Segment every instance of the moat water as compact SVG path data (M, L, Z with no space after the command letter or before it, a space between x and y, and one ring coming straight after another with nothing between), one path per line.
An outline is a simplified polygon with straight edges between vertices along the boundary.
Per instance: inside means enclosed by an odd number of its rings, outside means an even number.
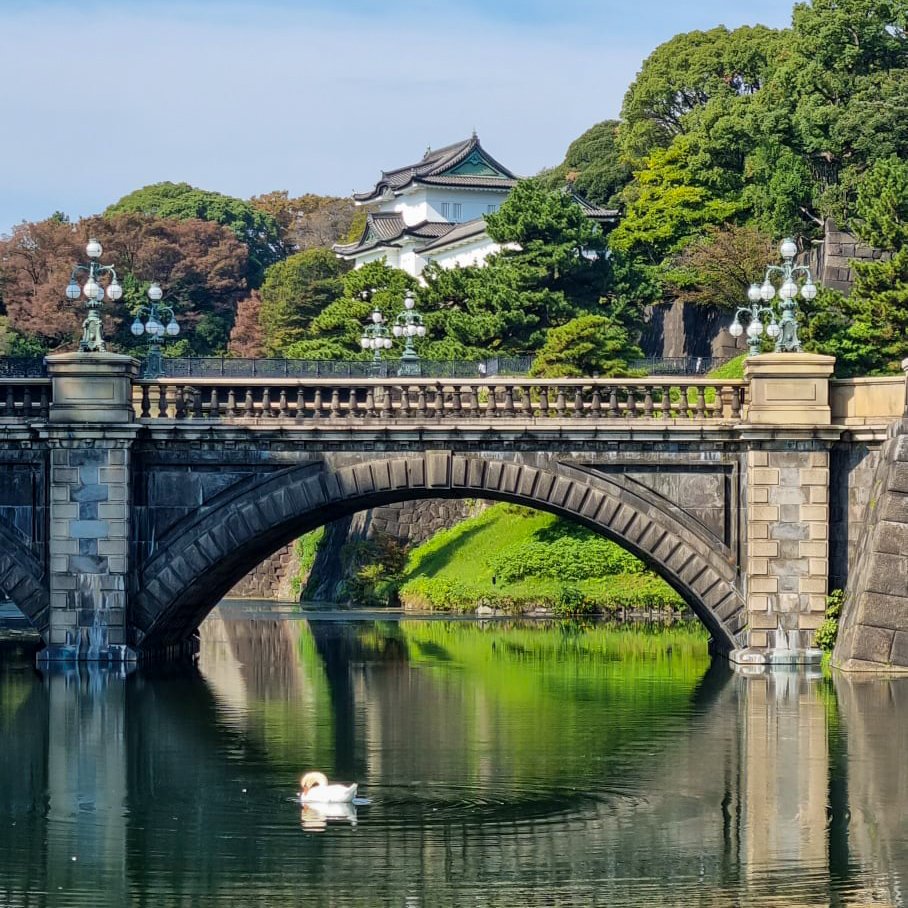
M695 626L654 629L535 622L391 619L373 615L344 620L224 606L205 623L199 666L123 674L90 668L40 675L28 653L0 653L0 906L388 906L903 905L908 897L908 681L797 674L745 677L708 657L704 632ZM364 803L334 816L293 803L299 775L320 768L336 781L358 781Z

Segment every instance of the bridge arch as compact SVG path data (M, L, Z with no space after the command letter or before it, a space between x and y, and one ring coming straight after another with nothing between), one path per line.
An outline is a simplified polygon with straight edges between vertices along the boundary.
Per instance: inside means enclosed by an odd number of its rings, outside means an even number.
M570 464L552 461L544 467L525 462L517 455L454 454L448 451L430 451L401 455L381 455L351 463L334 463L329 455L315 462L240 483L170 529L138 571L138 587L131 600L131 622L135 632L134 647L150 650L179 643L191 634L221 597L253 567L300 534L348 514L389 503L418 498L482 498L508 501L544 510L582 524L625 547L661 575L685 600L712 633L716 648L725 653L741 645L746 618L738 564L716 548L715 541L679 508L659 507L614 480Z
M49 624L49 595L45 567L15 532L6 525L0 522L0 596L10 599L26 617L34 628L45 635Z

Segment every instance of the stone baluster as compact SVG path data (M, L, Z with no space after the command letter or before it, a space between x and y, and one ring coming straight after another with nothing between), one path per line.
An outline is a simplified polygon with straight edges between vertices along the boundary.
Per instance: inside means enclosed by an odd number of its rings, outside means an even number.
M318 420L322 417L323 401L322 391L321 387L317 387L314 392L313 401L313 408L312 417L314 420Z
M705 389L703 385L698 385L696 395L696 418L699 420L703 420L706 416Z
M438 382L434 387L434 399L433 403L434 415L435 419L442 419L445 415L445 410L444 387Z
M220 403L217 388L213 387L210 394L209 408L208 417L211 419L217 419L220 415Z
M410 399L410 388L406 385L402 385L399 387L400 397L400 405L398 415L401 418L408 418L411 416Z
M357 392L355 388L351 388L348 393L347 412L347 418L356 418L360 416L359 409Z
M39 413L40 417L45 419L49 418L49 396L47 386L42 386L41 389Z
M479 386L468 385L464 386L465 404L465 415L469 418L477 418L480 414L479 391Z
M382 408L381 409L381 419L388 420L392 419L394 415L393 408L393 403L391 386L380 386Z
M494 418L499 415L499 408L496 397L496 386L489 386L486 410L486 416Z
M545 386L541 386L540 393L539 416L542 418L549 418L549 401L548 388Z
M236 394L234 388L230 387L228 391L226 408L224 416L229 419L235 418L237 414L236 403Z
M461 387L455 384L452 388L452 415L455 419L459 419L462 415L462 408Z
M560 420L566 417L566 401L565 392L563 387L559 387L557 391L556 402L556 415Z
M513 385L508 384L505 388L504 393L504 416L512 419L515 415L514 394Z
M163 416L170 418L176 418L178 407L178 398L177 389L171 385L160 386L165 397L164 412Z
M187 389L177 386L175 388L175 412L174 414L176 419L182 419L186 417L187 413L186 403L187 397Z
M243 414L244 418L252 418L255 414L255 410L253 392L251 388L247 388L245 394Z
M365 416L369 418L375 418L377 415L375 408L375 398L374 389L371 385L367 387L366 394L366 400L365 405L366 409Z
M574 391L573 410L573 416L576 418L582 418L586 416L583 397L583 386L577 386Z
M608 415L611 418L616 418L620 416L620 411L618 401L617 387L613 385L610 387Z
M191 391L192 413L192 418L203 418L202 393L200 388L195 387L190 389Z
M294 418L296 422L301 422L305 417L305 395L302 387L298 387L296 397Z
M689 419L689 407L688 386L683 383L680 387L680 397L678 409L678 417L682 419Z
M667 385L663 385L660 390L661 392L661 413L662 419L669 421L671 418L671 388Z
M528 420L533 417L533 410L530 387L523 385L520 387L519 416Z
M149 387L146 385L142 385L141 390L140 419L141 418L145 419L150 418L150 400Z
M648 419L652 419L654 414L653 389L651 385L646 385L644 393L644 417Z
M279 403L279 417L285 419L289 416L289 408L287 398L287 393L285 388L282 388L280 392Z
M420 418L427 418L428 412L425 386L420 385L418 389L417 402L417 413Z
M731 390L731 416L735 419L741 419L742 411L742 399L741 390L738 386L734 386Z
M635 419L638 415L638 411L636 395L636 387L632 385L628 385L626 389L627 400L625 416L630 419Z
M332 390L330 405L329 419L336 420L341 418L340 393L339 388L335 387Z
M602 400L600 390L598 386L594 386L591 397L590 410L590 416L594 418L599 418L602 414Z
M271 400L270 388L265 387L262 396L262 403L261 416L264 418L270 418L273 416Z

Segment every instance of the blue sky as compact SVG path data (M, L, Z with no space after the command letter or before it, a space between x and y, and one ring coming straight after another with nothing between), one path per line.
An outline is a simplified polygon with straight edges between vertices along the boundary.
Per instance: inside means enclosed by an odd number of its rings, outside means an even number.
M625 90L651 49L681 30L760 23L778 27L789 24L792 1L699 0L695 5L667 0L640 0L636 3L587 0L343 0L260 0L256 3L224 0L0 0L0 103L5 125L0 147L0 235L22 220L43 218L59 208L74 217L95 213L132 189L168 178L243 197L276 189L344 195L372 185L380 170L417 160L428 145L439 146L466 137L474 127L489 151L516 172L527 175L560 161L569 142L596 121L617 116Z

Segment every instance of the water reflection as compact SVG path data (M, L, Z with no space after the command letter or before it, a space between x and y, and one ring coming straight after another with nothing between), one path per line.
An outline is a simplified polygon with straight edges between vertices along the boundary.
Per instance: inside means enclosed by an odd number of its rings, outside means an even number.
M225 609L205 624L199 668L123 674L84 670L38 675L23 660L0 659L0 905L297 905L426 905L728 905L902 905L908 838L902 800L907 790L908 681L809 678L795 673L744 677L709 659L701 632L683 627L659 634L588 628L443 622L252 620ZM316 768L341 781L358 781L368 805L299 806L291 801L300 772Z

